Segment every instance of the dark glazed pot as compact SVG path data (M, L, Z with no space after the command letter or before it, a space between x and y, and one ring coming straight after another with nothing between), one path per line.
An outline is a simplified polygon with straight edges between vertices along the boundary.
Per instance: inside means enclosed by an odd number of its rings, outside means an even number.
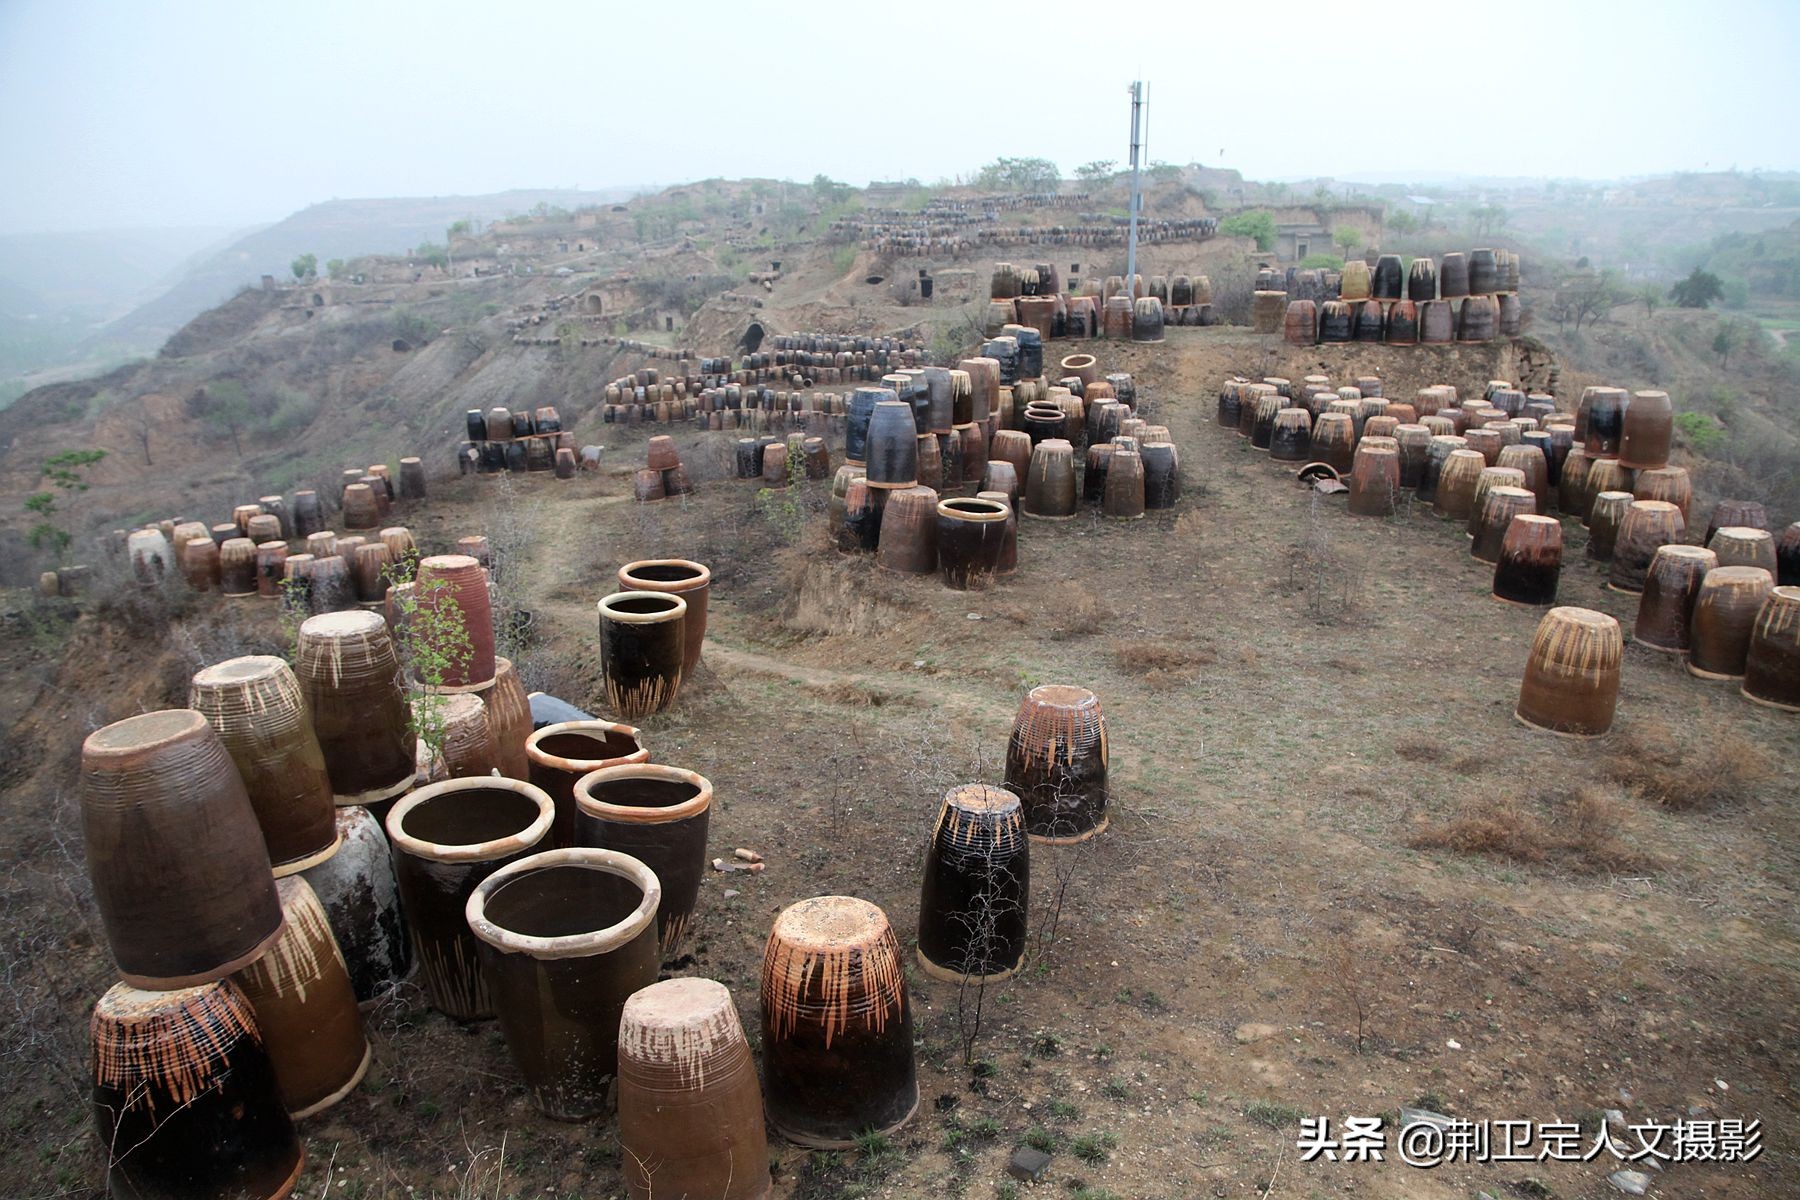
M521 781L471 778L426 785L397 802L387 817L386 827L393 850L396 875L426 994L435 1008L457 1021L479 1020L495 1015L494 1000L478 967L477 943L464 915L464 907L479 883L498 868L531 853L548 835L555 807L546 793Z
M1690 648L1690 626L1693 607L1706 574L1718 565L1716 555L1703 547L1669 544L1658 548L1647 571L1634 628L1634 638L1637 643L1651 649L1672 653L1684 653Z
M1584 448L1591 459L1612 459L1617 457L1623 433L1628 396L1622 389L1610 387L1594 387L1587 390L1582 399L1587 411Z
M676 701L683 679L682 665L686 649L685 619L688 606L681 596L658 592L630 591L611 594L597 602L602 668L609 705L621 717L632 719L665 711Z
M1631 493L1623 491L1604 491L1596 495L1589 516L1589 539L1585 555L1593 561L1610 563L1616 547L1618 533L1633 501Z
M82 819L87 863L107 940L121 977L136 988L177 989L218 980L259 957L280 936L282 915L263 837L243 784L225 746L200 712L183 709L148 713L111 724L89 735L81 747Z
M533 729L529 698L511 661L503 657L496 657L495 685L479 694L485 709L496 764L504 778L529 779L529 759L526 752L526 742Z
M1505 534L1493 580L1493 595L1500 600L1527 606L1545 606L1554 604L1559 583L1562 546L1561 525L1555 518L1533 514L1515 516Z
M1355 441L1354 419L1347 413L1330 411L1319 414L1312 427L1311 450L1313 458L1330 466L1340 475L1349 474L1353 468Z
M845 896L822 896L798 902L777 916L765 952L761 976L762 1046L768 1122L782 1137L803 1147L845 1149L866 1131L892 1132L915 1114L919 1102L909 1001L899 944L883 911L867 901Z
M868 440L867 480L871 485L893 489L917 486L919 474L917 456L918 436L913 409L902 400L895 399L878 402L870 421Z
M1777 583L1781 586L1800 586L1800 520L1786 527L1776 541L1777 565Z
M551 796L557 813L546 847L561 848L575 844L576 805L575 784L584 776L601 769L648 762L650 752L643 746L641 731L633 726L590 719L549 724L532 732L526 740L530 782Z
M1702 544L1710 545L1714 536L1722 527L1744 527L1753 529L1770 530L1770 523L1764 505L1756 501L1722 500L1715 505Z
M1778 569L1778 560L1773 536L1765 530L1744 526L1726 526L1716 530L1706 545L1718 555L1719 566L1744 566L1761 567L1774 576Z
M1667 392L1647 390L1634 392L1622 420L1618 459L1622 466L1635 469L1655 469L1667 465L1673 433L1673 418L1671 402Z
M955 590L984 590L991 587L999 569L1011 510L1009 506L989 500L953 498L938 503L936 539L939 567L945 586Z
M1800 712L1800 588L1781 586L1774 589L1767 595L1754 621L1746 657L1746 668L1741 694L1758 703L1791 712Z
M337 804L377 805L412 787L417 769L414 737L394 646L382 617L370 612L354 611L310 617L300 627L295 671L320 744Z
M1471 543L1471 556L1478 561L1496 565L1500 560L1503 543L1515 517L1533 514L1535 502L1531 493L1523 488L1502 485L1490 488L1484 497L1481 513Z
M285 878L278 883L285 920L284 934L267 953L232 977L249 1001L275 1069L281 1097L291 1116L298 1120L329 1108L352 1092L366 1073L371 1054L347 968L322 905L304 878Z
M1664 467L1644 470L1638 473L1632 490L1638 500L1657 500L1673 504L1679 509L1685 526L1689 522L1692 504L1692 487L1688 471L1683 467Z
M704 565L690 560L660 559L628 563L617 572L621 590L662 592L681 596L687 603L684 631L685 645L682 667L684 678L689 677L700 660L707 623L711 578L710 570Z
M860 387L853 390L847 406L845 453L847 462L860 465L867 463L870 425L877 405L884 401L897 401L897 395L889 389L876 387ZM761 474L759 463L756 475Z
M1008 978L1019 968L1025 952L1029 875L1029 840L1019 799L1001 787L967 783L946 792L926 855L919 919L918 958L928 976L956 983L968 980L995 982Z
M618 1037L618 1121L623 1173L631 1200L654 1200L664 1195L717 1197L721 1200L762 1200L770 1194L769 1158L761 1092L747 1039L728 988L710 979L675 978L653 984L633 994L624 1005Z
M1074 470L1073 445L1065 439L1051 438L1038 443L1032 450L1026 481L1025 508L1027 515L1043 519L1069 519L1076 513L1076 490Z
M173 991L141 991L124 984L113 985L96 1004L90 1020L94 1110L101 1147L107 1147L107 1192L118 1200L274 1200L291 1195L304 1164L304 1151L280 1097L275 1072L248 1000L232 982L217 982Z
M711 781L691 771L644 762L598 769L578 779L574 791L576 801L575 844L580 847L601 848L632 856L651 868L661 885L660 905L655 911L661 955L664 959L676 958L689 931L706 865L706 851L713 793Z
M1618 692L1624 641L1617 621L1610 616L1584 608L1556 606L1542 617L1532 641L1515 715L1523 724L1567 736L1588 738L1601 736L1612 727Z
M1276 415L1272 428L1269 448L1272 460L1286 462L1305 462L1310 458L1312 447L1312 417L1305 408L1294 407L1281 409Z
M1174 444L1164 442L1141 445L1139 450L1144 472L1144 500L1146 510L1166 510L1174 507L1180 496L1180 477L1179 458Z
M390 994L412 971L412 952L387 839L380 824L367 809L359 806L338 806L335 811L339 841L335 854L302 874L322 907L344 961L357 1003L367 1004Z
M1760 567L1720 566L1707 573L1695 601L1690 624L1691 645L1687 665L1690 674L1703 679L1727 681L1741 678L1745 673L1749 645L1756 617L1773 587L1772 575Z
M618 1068L620 1018L629 996L655 982L658 964L654 923L660 895L659 881L649 867L631 856L604 849L568 848L524 857L489 874L469 895L465 908L466 924L478 941L482 976L495 1005L508 1049L539 1111L556 1120L583 1121L606 1112Z
M1114 450L1107 463L1101 510L1105 516L1122 519L1141 519L1145 511L1145 472L1142 458L1135 448L1115 443Z
M1087 689L1068 685L1045 685L1032 689L1020 706L1008 744L1005 787L1021 798L1030 837L1051 844L1069 844L1087 840L1106 829L1108 742L1104 719L1097 696Z
M976 499L992 501L1005 505L1008 510L998 568L998 574L1007 575L1015 573L1017 568L1017 533L1018 517L1016 498L1001 492L982 491L977 493Z
M246 656L207 667L192 677L189 705L207 719L237 767L263 835L276 877L293 874L328 858L337 847L332 788L323 755L296 678L284 660L271 656Z

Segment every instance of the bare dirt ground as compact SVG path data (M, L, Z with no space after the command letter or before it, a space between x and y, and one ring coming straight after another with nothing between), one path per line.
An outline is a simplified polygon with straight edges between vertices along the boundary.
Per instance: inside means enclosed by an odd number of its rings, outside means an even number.
M1012 713L1030 685L1075 682L1100 694L1111 731L1112 826L1095 843L1039 854L1033 868L1038 936L1026 971L983 995L980 1030L968 1027L974 995L910 972L924 1104L895 1137L831 1156L772 1142L778 1197L997 1195L1010 1151L1026 1139L1055 1149L1049 1180L1028 1193L1129 1197L1610 1197L1611 1155L1589 1164L1355 1165L1298 1162L1299 1117L1393 1114L1414 1105L1465 1118L1582 1121L1591 1141L1608 1108L1634 1122L1691 1116L1762 1119L1766 1151L1749 1166L1683 1165L1656 1174L1653 1195L1739 1197L1794 1195L1796 1016L1794 782L1800 722L1690 677L1670 658L1628 646L1618 725L1607 739L1582 743L1525 730L1511 714L1536 614L1496 602L1461 529L1414 508L1389 519L1351 518L1212 420L1223 375L1380 372L1393 396L1434 381L1471 389L1513 365L1506 349L1282 348L1240 330L1177 330L1162 345L1101 348L1104 367L1134 371L1145 408L1170 427L1182 453L1185 495L1176 510L1137 521L1023 522L1019 574L988 594L955 593L822 548L822 483L773 506L720 471L731 434L680 433L697 495L646 507L622 501L646 434L595 425L581 436L609 444L609 471L566 484L529 476L516 489L533 534L527 565L508 580L535 612L552 689L598 712L594 605L622 561L650 555L699 557L717 571L705 664L673 712L645 723L655 759L702 772L717 788L712 853L757 847L768 871L707 878L691 957L671 969L726 982L755 1038L760 951L775 912L805 896L842 891L880 903L908 942L916 920L923 842L945 787L1000 775ZM83 1196L100 1180L83 1083L86 1011L110 977L81 879L72 783L79 740L92 724L177 700L198 656L281 636L267 613L220 626L217 601L194 603L180 635L40 621L5 645L7 958L9 1078L0 1193ZM612 1126L549 1123L528 1106L494 1024L455 1026L407 991L370 1015L377 1061L354 1096L308 1123L304 1197L623 1196ZM445 479L412 522L428 549L499 519L490 481ZM1632 618L1634 600L1606 590L1569 523L1561 600Z

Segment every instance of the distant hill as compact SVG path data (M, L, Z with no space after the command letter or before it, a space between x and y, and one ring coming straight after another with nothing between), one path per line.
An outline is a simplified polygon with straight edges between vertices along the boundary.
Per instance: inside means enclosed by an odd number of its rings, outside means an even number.
M263 273L289 277L292 260L303 253L316 254L321 271L328 260L374 253L405 253L424 241L443 242L448 226L461 219L489 221L530 211L540 204L571 209L621 201L637 193L636 187L620 187L593 191L565 189L513 190L490 195L334 200L310 206L282 220L241 237L197 263L166 291L105 326L95 337L95 349L122 346L154 348L193 317L229 297L239 287L257 282Z

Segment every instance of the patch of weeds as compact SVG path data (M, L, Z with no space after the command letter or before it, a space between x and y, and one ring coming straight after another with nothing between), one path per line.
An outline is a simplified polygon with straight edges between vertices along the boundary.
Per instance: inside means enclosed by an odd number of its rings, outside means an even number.
M1605 766L1608 778L1661 807L1682 811L1703 811L1743 803L1773 774L1768 755L1759 745L1723 721L1713 721L1705 727L1679 734L1661 722L1649 722L1621 733Z
M1101 1044L1095 1048L1094 1057L1098 1060L1104 1061L1112 1057L1114 1052L1112 1047L1107 1044Z
M1117 1193L1105 1188L1091 1187L1085 1184L1078 1184L1069 1192L1073 1200L1121 1200Z
M1253 1123L1276 1131L1292 1131L1297 1129L1300 1121L1307 1115L1305 1111L1294 1106L1268 1100L1258 1100L1247 1102L1242 1111L1244 1117Z
M1070 1152L1081 1161L1090 1165L1099 1165L1105 1163L1110 1156L1110 1151L1117 1146L1117 1138L1109 1132L1082 1134L1071 1141Z
M1077 1119L1079 1115L1079 1109L1073 1104L1065 1100L1057 1100L1050 1103L1048 1110L1052 1119L1062 1122L1068 1122Z
M995 1195L997 1200L1020 1200L1021 1193L1019 1184L1015 1181L1008 1179L1000 1182L996 1187Z
M1524 863L1563 862L1579 870L1597 873L1642 873L1661 865L1658 856L1630 847L1618 834L1631 823L1632 814L1614 789L1587 784L1562 795L1546 792L1532 807L1510 799L1469 803L1450 820L1423 824L1408 844L1418 849L1448 849L1459 853L1487 855Z
M1420 737L1404 739L1394 746L1396 756L1406 761L1425 763L1442 761L1446 756L1446 750L1438 742Z
M1060 1138L1057 1134L1039 1127L1033 1127L1025 1132L1022 1139L1025 1145L1047 1154L1055 1153L1060 1144Z
M1128 1085L1123 1081L1117 1078L1112 1078L1102 1085L1102 1093L1112 1100L1123 1102L1129 1100L1131 1094Z
M1044 1034L1036 1038L1032 1044L1032 1052L1036 1057L1043 1058L1055 1057L1060 1054L1062 1046L1061 1040L1055 1034Z
M990 1142L998 1138L1002 1132L1000 1122L992 1117L983 1117L971 1123L967 1130L967 1135L970 1140L978 1142Z
M1160 1014L1168 1011L1168 1004L1159 994L1152 990L1146 990L1138 996L1137 1002L1140 1008L1147 1013L1154 1014Z
M1415 1098L1411 1107L1418 1108L1438 1113L1448 1113L1447 1102L1443 1096L1437 1093L1428 1091Z

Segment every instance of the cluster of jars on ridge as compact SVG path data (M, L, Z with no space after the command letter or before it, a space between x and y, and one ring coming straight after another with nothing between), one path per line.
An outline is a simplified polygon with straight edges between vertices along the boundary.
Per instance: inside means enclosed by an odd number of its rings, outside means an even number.
M778 412L771 403L776 393L766 385L785 385L797 392L815 387L876 380L891 369L922 363L923 352L893 338L805 334L774 337L775 349L750 353L737 360L726 357L695 359L697 370L665 379L657 368L644 368L605 385L602 403L603 422L611 424L667 423L704 418L711 429L738 428L735 415L729 424L723 414L744 411L747 396L753 400L749 407Z
M178 573L190 589L240 599L280 599L300 613L319 613L384 604L395 567L417 561L416 545L407 527L390 524L400 506L425 498L425 481L419 458L402 458L398 488L384 463L344 472L339 498L341 523L349 534L329 530L317 490L300 490L289 499L273 494L234 508L231 521L213 524L178 517L133 531L114 531L111 543L126 555L138 580L149 586Z
M1468 254L1446 253L1439 264L1427 257L1414 258L1408 266L1398 254L1381 254L1372 266L1361 260L1349 260L1338 273L1288 268L1286 276L1266 266L1258 272L1252 306L1253 326L1258 333L1281 333L1290 344L1380 342L1392 345L1445 344L1457 341L1478 342L1519 335L1522 328L1518 256L1506 250L1476 249Z
M1064 292L1060 273L1053 263L1022 267L1001 261L994 268L983 334L992 338L1014 323L1035 329L1042 338L1103 338L1152 342L1161 340L1165 325L1211 325L1219 322L1212 303L1212 284L1206 275L1168 277L1135 275L1129 283L1121 276L1107 276L1104 281L1088 280Z
M574 433L563 430L559 412L552 405L514 411L497 405L484 413L479 409L465 410L467 440L459 444L457 455L459 474L497 475L502 473L553 472L558 479L573 478L579 463Z
M989 221L976 223L907 217L870 221L847 218L832 225L827 237L860 241L863 248L885 254L916 255L932 253L962 254L985 248L1055 245L1076 246L1121 246L1128 240L1129 222L1126 218L1101 218L1086 214L1079 223L1024 227L999 226ZM1138 240L1141 245L1209 239L1217 234L1217 217L1139 220Z

